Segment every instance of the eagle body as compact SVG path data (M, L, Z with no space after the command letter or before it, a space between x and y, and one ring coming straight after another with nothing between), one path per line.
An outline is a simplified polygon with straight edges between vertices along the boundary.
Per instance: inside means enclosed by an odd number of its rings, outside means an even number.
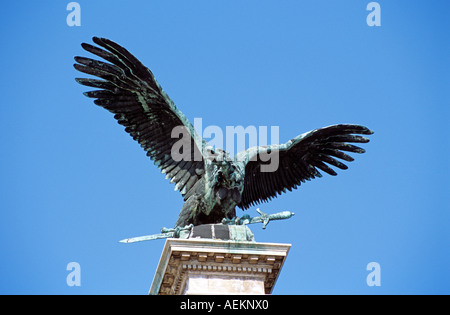
M348 168L341 160L350 162L354 159L345 152L364 153L366 150L349 143L366 143L370 140L362 135L369 135L374 133L366 127L352 124L339 124L313 130L300 135L283 144L253 147L238 153L231 159L225 151L209 146L205 140L198 135L189 121L164 91L156 80L152 72L127 50L113 41L104 38L94 37L93 42L99 46L83 43L82 47L87 51L105 60L104 61L83 57L76 57L74 66L78 71L93 76L93 78L76 78L77 83L97 89L83 94L94 99L94 103L113 113L114 117L130 136L139 143L160 170L182 195L185 201L175 226L182 227L191 224L197 225L212 223L220 223L224 219L233 219L236 215L236 206L244 210L260 202L270 200L278 195L296 188L306 181L322 176L319 170L333 176L338 175L331 166L344 170ZM268 167L268 157L276 160L275 167Z
M205 176L200 180L197 187L193 187L192 193L186 196L186 201L180 213L176 226L182 227L191 224L195 225L220 223L224 218L231 219L237 215L235 209L241 202L244 189L245 168L241 162L227 160L218 162L213 159L206 159Z

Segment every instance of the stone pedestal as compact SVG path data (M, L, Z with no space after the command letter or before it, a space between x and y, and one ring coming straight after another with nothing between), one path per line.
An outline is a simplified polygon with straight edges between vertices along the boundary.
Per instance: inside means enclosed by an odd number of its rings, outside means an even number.
M253 235L246 226L239 227L233 226L227 236L222 224L194 227L187 239L167 239L161 257L149 294L155 295L213 294L271 294L290 247L290 244L258 243L253 241ZM207 231L212 231L208 238L202 237Z

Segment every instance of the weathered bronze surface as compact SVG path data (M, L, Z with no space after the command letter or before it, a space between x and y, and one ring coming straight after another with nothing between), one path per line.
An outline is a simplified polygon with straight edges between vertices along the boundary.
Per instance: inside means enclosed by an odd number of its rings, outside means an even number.
M285 211L269 215L263 212L258 207L257 211L261 216L251 218L248 214L240 218L228 219L224 218L220 224L204 224L195 226L191 224L182 228L181 227L171 228L162 228L161 233L150 235L124 239L119 242L124 243L132 243L150 240L169 238L194 238L198 237L203 238L219 239L239 241L254 241L253 233L245 226L249 224L263 223L262 227L264 230L270 221L288 219L295 215L289 211ZM229 234L225 237L221 236L225 230ZM210 232L209 234L201 231L205 229Z
M369 135L374 132L363 126L348 124L334 125L304 133L283 144L255 147L239 153L231 160L223 150L211 148L204 139L197 134L192 125L163 90L154 77L151 71L123 47L108 39L95 37L92 39L99 47L85 43L81 44L85 50L106 60L105 62L83 57L76 57L74 67L81 72L101 78L76 78L77 83L98 89L84 93L87 97L94 98L94 103L112 112L115 118L125 129L143 148L159 168L181 193L185 201L175 227L182 228L189 225L213 224L234 219L236 206L244 210L262 201L266 201L284 192L297 188L301 183L321 176L319 169L333 176L337 173L326 164L342 169L347 169L346 165L335 158L350 162L354 159L342 151L364 154L364 149L348 143L368 143L369 139L360 135ZM276 168L267 168L267 155L277 159ZM180 143L180 139L189 144L189 150L174 150ZM267 215L262 215L261 223L267 221ZM174 152L181 154L182 158L174 156Z

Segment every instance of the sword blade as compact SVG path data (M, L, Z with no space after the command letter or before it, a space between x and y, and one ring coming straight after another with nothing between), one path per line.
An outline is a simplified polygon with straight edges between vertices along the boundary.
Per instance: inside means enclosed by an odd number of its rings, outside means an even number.
M174 233L173 232L169 232L167 233L163 233L150 235L137 237L129 238L121 240L118 242L125 243L132 243L144 241L151 240L159 239L168 238L172 237Z

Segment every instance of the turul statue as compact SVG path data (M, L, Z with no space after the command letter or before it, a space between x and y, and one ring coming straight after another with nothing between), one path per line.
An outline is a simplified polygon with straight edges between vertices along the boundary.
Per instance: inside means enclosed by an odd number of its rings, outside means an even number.
M174 227L180 229L189 226L227 222L239 222L236 218L236 206L244 210L254 205L296 188L306 181L322 176L319 170L334 176L338 174L329 166L344 170L348 167L338 159L349 162L355 160L345 152L364 153L366 150L349 143L368 143L369 139L361 135L372 135L372 131L366 127L352 124L339 124L313 130L302 134L285 143L253 147L238 153L231 159L224 150L212 147L198 134L185 116L175 105L156 80L152 72L127 50L113 41L104 38L94 37L93 41L97 46L85 43L81 45L86 51L103 59L104 61L82 57L76 57L74 67L79 71L97 78L76 78L77 83L97 89L83 94L94 99L95 104L113 113L116 120L125 127L125 131L140 144L147 154L181 194L185 201ZM268 156L277 159L276 167L269 167ZM267 222L271 218L264 214Z

